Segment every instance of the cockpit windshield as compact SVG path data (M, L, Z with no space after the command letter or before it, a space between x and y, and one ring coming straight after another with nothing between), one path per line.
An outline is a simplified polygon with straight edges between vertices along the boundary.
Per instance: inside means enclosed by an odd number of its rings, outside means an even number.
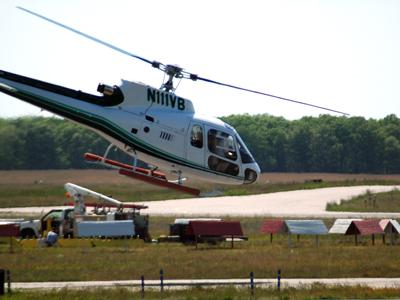
M236 134L236 139L238 144L239 152L241 157L242 163L251 163L255 162L255 161L251 154L238 134Z

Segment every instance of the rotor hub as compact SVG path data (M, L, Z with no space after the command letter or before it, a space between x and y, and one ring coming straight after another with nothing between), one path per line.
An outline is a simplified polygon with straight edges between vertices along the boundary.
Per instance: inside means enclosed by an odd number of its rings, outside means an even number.
M166 65L165 69L165 73L170 76L172 76L176 78L182 78L183 76L182 72L183 68L182 68L177 65Z
M173 91L175 90L173 84L173 80L174 78L178 78L180 79L184 77L182 72L183 70L183 68L182 68L177 65L165 65L164 68L159 68L163 71L164 71L167 76L168 74L168 80L164 83L163 84L161 88L168 92Z

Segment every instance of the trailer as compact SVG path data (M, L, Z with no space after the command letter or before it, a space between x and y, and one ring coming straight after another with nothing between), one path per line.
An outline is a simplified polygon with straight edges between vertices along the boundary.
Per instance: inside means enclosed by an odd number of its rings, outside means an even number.
M195 244L197 248L197 243L205 243L215 245L225 241L231 241L233 248L233 240L240 241L247 240L247 237L243 235L243 232L239 221L227 221L217 218L198 218L186 219L180 218L182 219L175 219L174 223L170 225L170 231L168 236L163 236L158 239L159 242L180 242L186 244Z

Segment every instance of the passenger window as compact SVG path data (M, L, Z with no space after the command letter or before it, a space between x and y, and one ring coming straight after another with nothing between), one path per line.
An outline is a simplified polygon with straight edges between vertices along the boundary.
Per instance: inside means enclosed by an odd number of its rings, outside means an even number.
M230 135L224 132L213 129L208 130L208 147L209 151L217 155L231 160L236 162L237 156L235 145L234 138Z
M210 156L208 160L208 164L210 169L215 171L236 176L239 174L239 169L238 165L235 164L225 160L223 160L215 156L211 155Z
M191 138L191 145L198 148L202 148L203 146L203 131L201 126L199 125L195 125L192 127Z

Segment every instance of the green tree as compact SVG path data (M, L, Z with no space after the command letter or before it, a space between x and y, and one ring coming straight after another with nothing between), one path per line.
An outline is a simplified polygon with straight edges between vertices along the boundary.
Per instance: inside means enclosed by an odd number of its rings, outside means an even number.
M390 136L384 139L384 163L385 173L400 173L400 144L399 140L395 137L394 136Z

